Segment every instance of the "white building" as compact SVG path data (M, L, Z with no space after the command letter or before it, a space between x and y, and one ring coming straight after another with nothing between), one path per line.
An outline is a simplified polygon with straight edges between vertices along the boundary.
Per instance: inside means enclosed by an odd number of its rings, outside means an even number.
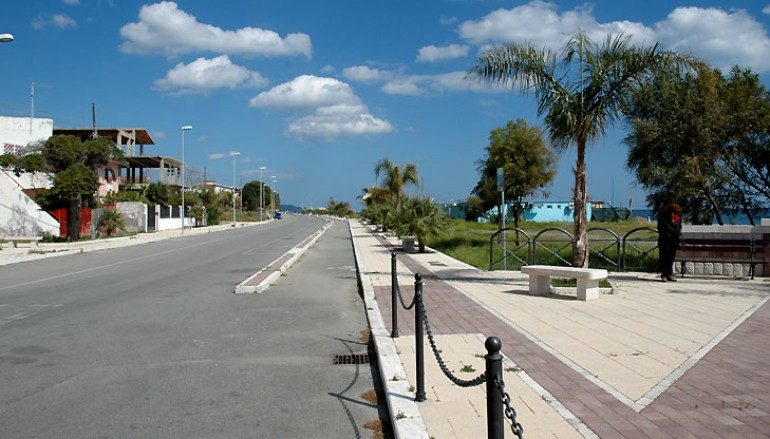
M20 175L15 175L12 170L0 169L0 236L36 236L45 232L55 235L59 234L59 223L49 214L41 209L29 195L43 189L51 188L51 180L50 175L42 173L24 173ZM49 139L53 132L53 119L21 117L6 117L0 116L0 144L2 148L0 154L9 153L23 155L28 145Z

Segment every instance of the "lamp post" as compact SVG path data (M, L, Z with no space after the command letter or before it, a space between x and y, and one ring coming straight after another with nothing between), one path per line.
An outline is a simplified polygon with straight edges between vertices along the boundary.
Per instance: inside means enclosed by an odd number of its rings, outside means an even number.
M232 158L233 176L232 196L233 218L233 222L232 227L236 227L236 189L235 166L235 157L242 154L239 152L233 152L230 154Z
M182 204L181 208L182 210L180 214L181 220L181 229L182 233L184 232L185 218L185 132L192 130L192 125L186 125L181 127L182 135L182 158L181 181L181 194Z
M264 188L263 175L263 170L264 172L267 168L263 166L261 167L260 168L260 221L264 220L263 219L264 198L263 193Z
M12 42L14 39L13 35L8 33L2 33L4 34L0 34L0 43L5 43Z
M274 176L270 176L272 185L271 190L271 206L274 211L275 211L279 210L275 204L276 200L275 192L276 192L277 177L273 175Z

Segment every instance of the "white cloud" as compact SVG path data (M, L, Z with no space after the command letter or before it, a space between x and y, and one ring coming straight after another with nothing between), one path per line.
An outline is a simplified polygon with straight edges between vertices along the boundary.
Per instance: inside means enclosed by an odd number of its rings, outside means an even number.
M381 81L391 77L392 73L384 70L373 68L363 65L359 66L354 66L343 69L343 76L348 79L359 82L370 83Z
M74 27L78 26L77 25L76 21L66 14L54 14L51 19L52 24L58 28L63 29Z
M450 26L454 24L460 20L456 17L453 16L451 17L446 16L442 14L439 20L440 24L444 26Z
M386 93L399 95L416 96L425 95L431 93L440 93L446 91L465 91L488 92L497 92L504 91L506 87L467 79L466 78L467 73L463 71L457 71L442 74L430 75L414 75L401 77L388 82L381 89Z
M601 40L608 33L624 32L635 35L635 39L647 42L654 42L654 32L640 23L627 21L617 21L606 23L598 23L593 15L593 10L586 5L558 14L556 3L534 0L527 4L508 9L499 9L477 20L467 20L458 27L461 38L478 45L491 42L519 42L528 41L535 45L558 49L579 29L593 38Z
M332 65L326 64L321 70L321 72L326 74L330 74L336 71L336 68Z
M120 45L123 52L144 54L153 53L162 53L169 57L196 51L208 51L225 54L236 54L248 56L304 55L309 58L312 51L311 39L308 35L301 33L288 34L283 38L276 32L260 28L248 27L232 30L227 30L208 24L198 22L196 17L178 8L176 3L168 1L142 6L139 13L139 22L125 24L119 32L125 41Z
M663 20L648 26L639 22L627 21L597 22L591 7L583 6L559 13L557 3L535 0L526 4L507 9L498 9L477 20L469 20L460 24L458 31L461 38L468 42L482 47L491 43L528 41L535 45L559 50L570 36L580 29L595 41L602 41L608 33L614 34L621 32L634 35L634 42L649 44L659 41L663 48L692 54L704 59L717 67L726 69L735 64L747 66L760 72L770 71L770 40L763 26L746 11L741 9L724 10L719 8L677 7ZM770 14L770 4L762 12Z
M199 58L188 64L179 63L173 69L169 70L163 79L156 80L154 84L157 89L164 91L168 91L179 94L205 93L216 88L261 87L267 85L268 81L260 73L251 71L244 67L233 64L227 55L222 55L213 59Z
M261 93L250 100L250 106L255 107L307 108L312 108L342 104L357 104L361 102L349 85L336 79L311 75L301 75L290 81L276 86L269 90Z
M418 52L417 59L418 62L432 62L447 59L453 59L467 56L469 48L467 45L450 44L446 46L437 46L431 45L420 48Z
M208 158L212 160L216 160L228 157L228 155L223 153L213 153L208 155Z
M657 35L666 47L678 51L690 51L694 54L723 69L728 69L735 64L746 66L761 72L770 71L770 40L763 26L744 10L734 10L729 12L716 8L679 7L673 10L664 21L655 24Z
M44 18L40 17L36 17L31 21L31 25L33 29L38 30L45 28L46 24L46 22Z
M301 75L288 82L276 86L250 99L250 107L267 107L309 110L313 112L291 122L287 129L287 134L301 138L316 137L333 138L342 135L378 134L390 132L394 129L388 121L374 117L348 84L333 78L319 77L311 75Z
M762 10L762 13L766 14L770 14L770 5L766 5Z
M401 78L386 83L382 88L383 92L390 94L412 96L419 96L425 94L426 90L422 89L418 84L419 80L417 76Z
M164 139L167 137L167 133L164 131L152 131L152 137L159 139Z
M79 0L63 0L63 3L72 6L74 6L79 4Z

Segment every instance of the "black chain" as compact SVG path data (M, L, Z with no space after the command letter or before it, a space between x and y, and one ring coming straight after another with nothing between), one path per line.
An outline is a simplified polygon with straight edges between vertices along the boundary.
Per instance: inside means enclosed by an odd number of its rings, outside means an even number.
M415 300L419 301L419 305L422 310L422 316L429 342L435 357L442 371L450 381L461 387L471 387L482 384L486 382L486 377L485 373L482 373L477 377L471 380L464 380L453 375L441 357L436 345L429 323L426 309L421 295L416 295Z
M397 295L402 306L405 310L409 310L413 308L416 302L416 294L409 306L406 305L401 293L400 287L398 283L397 276L395 279L395 284Z
M504 411L505 416L511 421L511 427L512 433L520 439L523 439L524 430L522 425L517 420L517 415L516 411L511 404L511 399L509 395L505 390L505 383L499 378L495 378L495 385L500 391L503 405L505 406Z

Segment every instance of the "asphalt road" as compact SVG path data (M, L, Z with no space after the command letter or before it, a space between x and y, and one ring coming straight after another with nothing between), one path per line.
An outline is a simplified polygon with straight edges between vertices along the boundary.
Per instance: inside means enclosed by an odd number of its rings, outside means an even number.
M332 355L366 351L359 334L367 327L363 307L357 292L353 259L347 226L337 222L278 282L261 295L234 295L234 286L324 225L321 219L293 215L267 225L0 267L0 438L261 438L370 437L361 425L379 416L377 407L360 399L361 393L374 387L375 366L332 366Z

